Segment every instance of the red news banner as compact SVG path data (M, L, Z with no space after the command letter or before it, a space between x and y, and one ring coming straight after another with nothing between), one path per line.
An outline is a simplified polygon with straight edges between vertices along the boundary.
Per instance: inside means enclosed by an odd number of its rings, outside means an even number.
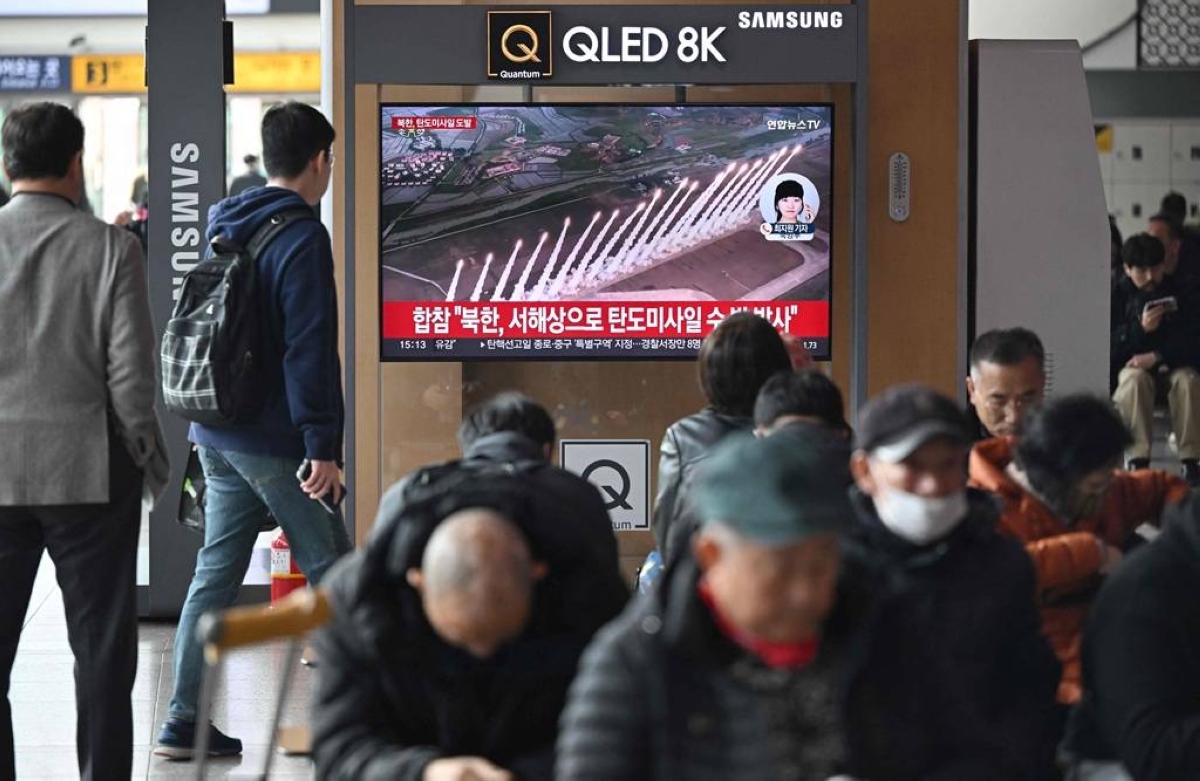
M414 302L384 302L383 339L421 339L430 338L475 339L615 338L628 339L655 338L703 338L724 318L737 311L751 311L768 319L781 331L801 338L816 339L829 337L829 303L820 301L790 302L657 302L651 303L601 302Z
M432 115L428 116L392 116L392 130L474 130L477 126L477 116L443 116Z

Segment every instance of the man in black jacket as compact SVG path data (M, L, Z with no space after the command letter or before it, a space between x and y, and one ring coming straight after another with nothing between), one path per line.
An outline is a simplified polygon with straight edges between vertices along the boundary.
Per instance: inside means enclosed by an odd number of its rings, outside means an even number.
M403 479L390 490L402 497L433 483L450 473L463 468L469 469L491 465L544 465L550 461L557 436L556 426L548 411L534 400L518 392L501 392L467 412L456 435L464 458L420 468ZM564 470L549 470L556 481L590 497L595 491L587 482ZM590 525L601 525L609 529L608 517L601 506L598 514L593 503L585 502Z
M814 369L803 369L794 371L781 372L771 377L758 392L754 406L755 434L765 436L796 424L821 427L832 435L848 439L851 431L844 417L844 401L840 390L835 383L821 371Z
M611 566L619 557L616 538L600 494L590 482L571 472L549 464L558 432L546 408L519 392L503 392L467 412L457 434L464 458L418 469L397 483L382 497L378 517L382 519L400 516L412 500L439 489L440 484L499 474L518 474L531 489L534 512L541 518L551 519L539 532L550 537L554 548L573 557L561 563L575 572L561 587L567 590L558 595L568 607L566 621L576 613L584 620L578 628L591 634L603 623L592 625L592 615L599 613L611 617L622 610L629 590L619 570Z
M844 487L829 479L818 449L792 437L737 435L721 446L698 476L693 505L701 522L698 532L667 570L658 588L638 601L600 635L585 656L562 721L557 772L558 781L825 781L842 767L844 743L836 712L838 645L825 639L824 624L834 600L838 561L835 531L850 521L851 511Z
M1023 781L1055 777L1054 752L1062 717L1053 701L1061 668L1041 632L1035 603L1034 568L1020 543L998 536L996 507L988 496L967 490L967 461L972 436L964 416L951 399L920 386L897 386L873 400L860 414L858 449L851 460L858 520L843 547L844 593L862 592L870 605L854 626L853 661L848 670L849 771L856 777L894 781L924 780Z
M468 415L460 436L467 448L465 460L421 471L385 494L369 544L332 571L327 582L336 618L316 639L320 659L314 706L314 751L319 777L334 779L385 778L406 781L550 781L558 717L580 654L596 630L619 613L629 595L618 568L616 542L599 493L585 480L545 463L548 442L537 443L507 426L545 432L537 406L523 397L506 394Z
M1200 777L1200 630L1200 602L1194 598L1200 591L1200 501L1193 499L1171 510L1159 539L1133 553L1105 583L1093 607L1083 640L1084 697L1071 722L1068 749L1079 758L1078 779L1132 779L1160 781L1190 781Z
M754 408L755 434L759 436L779 435L795 438L817 448L828 471L826 475L829 479L839 481L847 490L852 483L849 467L852 432L844 416L844 404L841 392L834 382L821 371L813 369L803 369L791 372L782 372L772 377L760 390Z
M1130 468L1148 468L1152 439L1153 416L1158 377L1164 369L1170 386L1169 399L1172 422L1185 479L1193 485L1200 484L1200 376L1200 303L1178 276L1165 276L1165 251L1162 242L1147 233L1128 238L1121 251L1127 278L1114 290L1114 300L1124 304L1123 312L1114 311L1111 344L1113 372L1117 375L1117 386L1113 398L1123 419L1133 435L1133 443L1127 455Z

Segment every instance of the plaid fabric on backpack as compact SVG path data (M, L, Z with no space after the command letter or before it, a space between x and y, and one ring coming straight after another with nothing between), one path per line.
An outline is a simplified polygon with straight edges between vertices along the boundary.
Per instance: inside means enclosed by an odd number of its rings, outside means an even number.
M262 408L261 380L263 327L259 305L257 260L266 246L293 221L314 217L309 210L293 209L276 214L255 231L245 248L220 235L211 241L212 254L185 275L181 292L161 342L162 390L167 410L194 423L224 427L251 420Z

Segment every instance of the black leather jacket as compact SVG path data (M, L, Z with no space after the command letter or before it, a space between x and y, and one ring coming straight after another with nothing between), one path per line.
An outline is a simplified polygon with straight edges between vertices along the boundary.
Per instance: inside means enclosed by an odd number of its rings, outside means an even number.
M669 562L690 536L696 526L690 503L690 490L696 471L711 452L714 446L731 433L750 430L754 424L750 418L728 415L707 408L677 421L668 428L661 445L658 478L658 491L653 514L653 531L664 562Z

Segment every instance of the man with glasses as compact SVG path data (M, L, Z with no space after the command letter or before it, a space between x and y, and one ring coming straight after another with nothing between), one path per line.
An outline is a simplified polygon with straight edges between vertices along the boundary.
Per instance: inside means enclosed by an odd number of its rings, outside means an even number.
M197 445L208 488L205 539L181 616L174 649L174 690L154 754L173 759L191 758L197 729L209 729L210 755L240 754L242 741L195 722L203 664L203 650L196 638L196 624L203 613L229 607L235 599L252 554L263 516L269 511L283 528L299 567L310 583L319 583L330 566L352 547L338 506L343 492L340 477L344 417L337 329L337 305L330 235L311 213L329 187L333 158L331 148L336 132L323 115L309 105L293 102L271 108L263 118L262 137L268 184L222 201L210 210L208 237L222 236L240 246L248 246L259 230L271 221L290 220L256 256L258 294L263 314L262 411L252 420L223 428L193 424L188 438Z
M1013 436L1026 409L1042 400L1045 386L1045 352L1041 341L1036 334L1025 328L990 330L977 338L970 352L970 372L966 379L966 386L973 413L978 422L977 439Z

